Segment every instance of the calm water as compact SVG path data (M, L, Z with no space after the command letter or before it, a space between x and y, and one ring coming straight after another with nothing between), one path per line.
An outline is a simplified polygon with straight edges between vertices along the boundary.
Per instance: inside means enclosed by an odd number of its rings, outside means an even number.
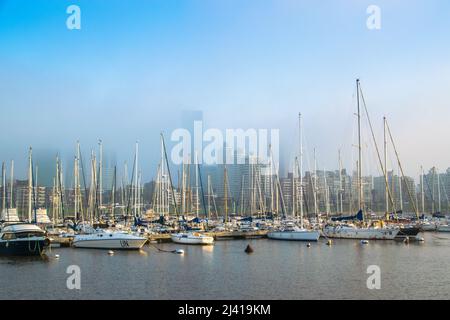
M117 252L111 257L105 251L64 248L52 249L47 260L39 258L0 258L0 299L7 299L304 299L450 299L450 234L438 234L426 233L424 244L412 243L408 245L391 241L383 242L372 242L365 246L354 240L335 240L333 246L328 247L323 240L309 248L303 242L286 242L263 239L257 240L221 241L212 247L183 246L169 243L155 245L166 250L181 248L185 250L185 255L161 252L148 245L140 252ZM79 265L81 270L81 290L70 290L66 288L67 270L68 265ZM366 286L368 265L378 265L381 269L381 290L369 290ZM243 252L249 242L255 250L250 256ZM61 259L55 259L54 254L59 254Z

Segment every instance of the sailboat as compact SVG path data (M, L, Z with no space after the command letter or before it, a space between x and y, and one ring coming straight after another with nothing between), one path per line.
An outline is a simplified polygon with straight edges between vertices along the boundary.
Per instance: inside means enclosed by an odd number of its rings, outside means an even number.
M268 238L278 240L310 241L318 241L320 235L320 231L316 230L309 230L304 228L303 213L303 199L302 166L302 158L303 154L302 141L302 137L301 114L299 114L300 150L300 160L299 171L300 185L299 183L300 191L300 227L291 222L287 222L283 224L279 230L272 231L267 234ZM293 198L295 198L295 191L296 191L294 175L293 176ZM293 212L295 215L295 199L293 202Z
M393 227L385 227L382 222L379 224L374 224L367 226L358 226L352 223L345 223L328 224L323 228L323 232L326 237L331 238L353 239L370 240L393 240L397 235L400 229ZM362 94L359 79L356 80L357 100L358 135L358 178L359 210L357 215L355 216L356 220L364 221L363 206L362 173L362 155L361 132L360 94ZM343 221L350 220L343 218L339 220ZM352 217L351 220L355 220Z
M6 182L6 168L3 162L2 169L2 186L3 192L2 199L3 197L2 209L0 217L0 221L7 222L20 222L20 219L18 215L17 209L12 207L13 205L13 190L14 182L13 178L14 170L14 161L11 161L11 169L10 192L9 203L7 206L6 201L7 197L6 192L7 187Z

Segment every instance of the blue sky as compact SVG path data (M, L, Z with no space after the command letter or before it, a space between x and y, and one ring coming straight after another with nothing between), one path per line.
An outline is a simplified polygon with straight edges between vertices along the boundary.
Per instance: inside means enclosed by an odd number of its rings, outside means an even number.
M316 146L320 167L328 169L337 167L337 149L342 147L346 164L351 164L355 78L360 77L376 131L381 134L382 115L388 116L406 171L417 176L420 163L427 167L436 165L443 170L450 166L448 118L450 114L448 85L450 81L450 5L448 1L385 0L309 1L287 0L166 0L128 1L0 0L0 104L2 126L0 158L7 161L13 158L18 162L18 174L25 172L27 147L32 144L38 154L61 152L69 158L79 138L85 149L95 148L97 138L102 138L106 149L115 153L119 162L132 157L134 142L139 139L144 176L154 175L159 154L159 131L169 132L180 125L181 110L203 109L206 126L221 128L280 128L282 154L287 166L294 153L292 137L296 135L296 115L300 110L304 116L305 134L310 154ZM381 7L381 30L368 30L366 8L372 3ZM68 30L66 8L73 3L81 7L81 30Z

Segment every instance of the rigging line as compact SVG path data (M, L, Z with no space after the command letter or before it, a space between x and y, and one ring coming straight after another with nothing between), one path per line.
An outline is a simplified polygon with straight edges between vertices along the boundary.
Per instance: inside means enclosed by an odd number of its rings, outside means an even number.
M175 210L176 215L178 218L178 209L173 185L172 178L169 165L167 154L164 137L162 132L161 131L161 136L163 147L164 154L166 162L168 172L169 176L170 185L173 199L173 202Z
M405 174L404 176L403 168L401 164L397 150L392 136L390 128L387 122L386 123L386 124L390 139L397 158L399 167L402 174L403 179L405 179ZM408 192L409 197L416 214L417 218L419 218L419 213L414 200L412 196L411 191L408 185L406 185L406 188Z
M394 211L395 212L396 212L395 203L394 203L387 179L387 177L385 169L383 166L383 162L382 162L379 150L378 145L376 142L375 136L373 130L372 124L370 118L367 108L365 100L362 92L361 85L359 85L359 88L361 97L366 115L370 128L373 140L377 153L378 160L384 176L385 178L385 185L387 189L389 198L393 207Z

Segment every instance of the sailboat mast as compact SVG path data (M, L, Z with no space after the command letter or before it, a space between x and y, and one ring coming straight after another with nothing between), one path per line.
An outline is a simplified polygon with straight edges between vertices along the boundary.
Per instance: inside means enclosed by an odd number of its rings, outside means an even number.
M362 179L362 155L361 134L361 124L360 103L360 83L359 79L356 80L357 90L357 107L358 129L358 190L359 206L359 210L363 210L363 200Z
M316 155L316 151L314 147L313 154L314 158L314 162L313 185L314 206L314 210L316 215L318 216L319 214L318 210L317 195L317 166Z
M11 160L11 164L10 179L10 197L9 208L11 209L13 206L13 201L14 181L14 160Z
M5 211L6 207L6 171L5 162L2 162L2 215Z
M304 216L303 207L303 149L302 128L302 116L300 112L299 114L299 156L300 160L299 169L299 188L300 196L299 194L300 216L300 225L302 229L303 227L303 214Z
M342 215L343 212L343 192L342 173L342 167L341 152L339 148L338 153L339 171L339 199L340 205L339 210Z
M385 182L386 180L385 187L385 211L387 215L389 212L389 200L388 179L387 160L387 144L386 125L386 117L383 117L383 122L384 142L384 162Z
M421 196L422 214L426 213L425 212L425 202L424 185L424 171L422 165L421 168Z
M33 177L31 176L33 175L32 170L32 149L30 146L29 150L29 154L28 177L28 222L31 222L32 220L32 191L33 193L32 181Z
M199 215L199 177L198 164L198 160L197 151L195 151L195 169L196 167L195 174L195 179L196 197L196 217L200 216Z
M103 173L103 150L102 141L103 140L99 139L99 205L100 211L101 211L103 203L102 204L103 198Z
M436 170L437 180L438 196L438 212L441 213L441 195L440 180L440 176L437 170L438 169L434 169Z

